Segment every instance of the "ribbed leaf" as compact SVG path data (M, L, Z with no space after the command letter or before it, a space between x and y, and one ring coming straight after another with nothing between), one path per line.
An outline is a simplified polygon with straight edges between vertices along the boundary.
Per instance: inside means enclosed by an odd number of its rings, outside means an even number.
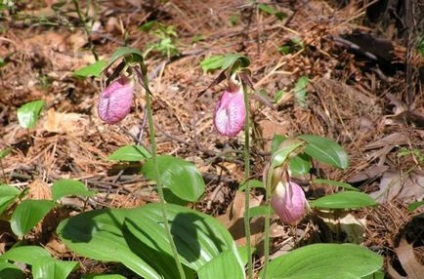
M32 267L32 274L34 279L66 279L73 270L77 268L79 262L71 261L60 261L50 257L45 257L37 260Z
M367 249L358 245L348 244L313 244L295 250L289 253L274 259L268 265L267 278L292 279L321 279L326 278L349 279L358 279L362 277L373 273L379 270L382 266L383 262L383 258ZM263 271L259 273L259 278L264 278Z
M131 251L123 236L122 229L122 225L126 215L131 210L117 209L105 209L86 212L62 221L57 228L57 232L62 241L72 250L80 255L96 260L110 262L120 262L140 276L149 279L151 278L158 279L163 277L158 273L146 262ZM140 209L134 209L135 212Z
M11 220L11 229L17 236L22 237L37 225L47 214L56 204L52 201L48 200L24 200L17 206L12 215Z
M0 185L0 215L4 212L13 201L18 197L20 193L19 189L18 189L15 187L7 185Z
M348 191L344 191L331 195L325 196L314 201L311 201L310 204L312 207L316 207L326 209L338 209L355 208L359 208L378 205L377 204L374 199L373 199L368 195L364 193L360 192Z
M122 161L141 161L150 158L151 156L150 152L144 147L139 145L126 145L113 152L113 154L109 155L107 159L109 160Z
M182 159L167 155L163 155L156 158L161 181L164 187L168 188L172 193L182 200L194 202L198 200L203 194L205 190L205 185L202 177L199 171L193 164ZM150 157L142 167L142 173L151 180L156 180L153 159Z
M226 228L214 218L208 215L180 206L167 203L166 207L172 234L182 263L196 271L211 260L220 254L225 251L231 251L240 259L233 239ZM160 208L160 204L149 204L139 210L128 215L125 225L130 233L142 243L153 249L164 253L171 256L172 252L162 222L162 214Z
M348 157L346 153L340 145L333 141L329 139L314 135L302 135L297 137L301 139L308 143L305 148L304 152L313 158L317 160L330 165L338 168L345 169L348 167Z
M55 182L54 183L51 189L52 193L52 198L56 201L63 197L68 196L79 196L88 197L92 196L96 193L87 189L87 188L82 182L74 180L63 179Z
M0 256L1 261L2 260L6 260L23 263L30 265L34 265L38 260L45 257L50 258L51 256L48 251L38 246L19 246L21 247L16 247L11 249L4 254Z
M23 279L25 278L24 273L16 266L12 264L4 262L0 262L0 278L4 278Z

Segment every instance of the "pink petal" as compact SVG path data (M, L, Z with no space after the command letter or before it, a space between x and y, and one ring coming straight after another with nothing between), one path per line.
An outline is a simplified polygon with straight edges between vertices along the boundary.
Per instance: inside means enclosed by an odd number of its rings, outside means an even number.
M307 201L303 189L299 185L293 182L288 182L285 186L281 181L277 185L272 197L271 198L271 205L278 216L283 223L290 224L296 223L302 219L305 213L307 205Z
M122 120L129 112L132 104L134 84L130 81L125 81L122 77L113 82L101 93L100 98L98 105L98 114L101 119L108 124L114 124Z
M222 95L218 101L215 107L214 114L214 125L219 134L226 136L233 137L237 135L243 128L245 121L246 115L243 92L240 87L240 89L234 92L230 92L228 89L224 91Z

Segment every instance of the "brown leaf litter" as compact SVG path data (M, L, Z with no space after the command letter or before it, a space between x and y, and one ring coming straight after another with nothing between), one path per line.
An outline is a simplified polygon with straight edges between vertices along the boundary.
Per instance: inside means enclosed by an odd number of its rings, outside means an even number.
M375 7L362 1L352 1L346 6L333 5L328 1L271 1L273 6L287 16L281 21L271 15L260 12L244 1L171 0L163 4L121 0L99 4L98 13L93 13L94 33L89 37L84 34L71 5L65 6L61 12L51 12L53 0L40 6L22 4L17 12L23 15L45 13L47 19L59 23L55 28L13 19L13 15L6 15L6 28L0 39L0 56L8 63L0 69L2 88L0 99L0 150L8 146L13 146L13 152L2 161L2 182L22 188L30 188L30 198L44 199L49 197L49 187L60 178L78 179L100 194L86 202L76 199L66 200L67 205L73 206L74 212L61 212L65 215L101 207L131 207L158 200L152 184L138 174L139 164L113 163L106 160L107 156L122 145L133 144L139 135L143 116L142 88L138 88L136 101L129 116L120 125L110 126L101 123L96 114L97 97L104 81L97 79L79 80L71 72L95 61L88 47L90 41L101 58L106 58L126 40L128 46L142 49L155 38L139 30L139 26L153 19L174 26L178 33L177 45L183 55L169 60L156 54L146 60L149 66L154 101L153 105L159 153L170 154L193 161L203 174L208 186L203 199L193 206L200 210L219 217L241 243L245 241L241 219L244 210L243 199L236 190L243 179L243 161L238 154L242 150L243 136L233 139L221 138L215 133L212 123L213 106L222 90L220 85L207 89L203 95L198 95L216 78L216 73L203 73L198 65L205 57L239 51L250 57L253 83L256 90L265 92L271 100L279 89L287 93L270 109L253 100L251 105L255 129L252 135L252 177L261 180L263 166L269 157L271 139L276 134L292 135L315 134L335 139L350 155L350 166L345 172L317 164L317 172L301 181L310 196L319 196L321 191L310 186L308 181L316 177L346 181L379 198L380 205L376 208L323 217L321 221L311 216L296 228L288 228L275 221L272 228L274 257L298 246L319 240L320 234L329 241L346 241L337 237L337 232L344 232L348 239L359 242L385 255L389 274L395 277L421 273L423 245L419 243L421 228L416 229L412 240L407 237L411 222L416 224L421 208L413 213L406 211L407 202L423 198L422 166L424 105L422 81L414 74L414 97L411 103L406 86L406 64L411 63L416 70L424 64L416 53L411 53L409 61L405 56L408 49L392 21L385 21L378 35L368 14L375 11ZM31 130L19 128L15 111L21 104L41 98L48 103L36 128ZM306 107L299 106L294 95L290 93L298 79L304 75L310 79ZM69 257L54 237L45 236L48 247L59 255ZM252 224L255 230L254 241L261 250L261 221ZM252 207L260 204L264 193L260 191L252 191ZM368 39L382 46L380 53L364 44ZM85 271L102 267L84 260ZM396 256L403 267L404 273L390 263ZM292 53L281 54L281 46L291 46ZM148 146L147 130L143 130L142 144ZM398 156L402 148L419 151ZM202 40L193 42L196 35L202 35ZM122 30L128 31L128 40L124 36ZM260 267L262 258L258 257L257 262ZM234 26L230 18L238 21ZM235 18L242 11L244 16Z

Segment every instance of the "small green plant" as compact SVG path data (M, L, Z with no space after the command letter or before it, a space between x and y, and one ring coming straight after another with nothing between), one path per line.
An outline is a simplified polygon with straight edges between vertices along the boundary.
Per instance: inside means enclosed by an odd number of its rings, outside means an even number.
M146 57L151 51L158 52L162 55L167 57L168 59L173 56L178 55L180 52L175 44L178 37L178 35L175 30L174 26L167 26L161 23L155 21L151 21L141 26L139 30L147 31L156 38L156 41L148 45L143 55Z
M275 16L277 19L282 20L288 16L282 12L279 11L270 5L267 5L262 3L258 5L259 10L267 14L269 14Z
M31 267L31 273L33 278L49 278L66 279L72 271L78 267L78 262L74 261L63 261L54 259L47 250L37 246L24 244L28 235L34 228L53 208L61 206L60 199L65 196L73 196L88 197L93 196L95 192L88 190L84 184L78 181L70 180L57 180L51 188L53 200L35 200L26 198L26 191L21 192L15 187L7 185L0 185L0 215L3 220L9 220L11 229L20 242L5 253L0 256L0 278L25 278L24 273L14 263L24 264L28 267Z
M283 136L275 136L272 145L272 154L270 162L264 175L264 185L267 195L265 215L265 264L260 273L260 278L289 278L308 278L309 274L317 276L313 278L324 278L330 275L336 278L348 278L346 274L359 278L378 271L382 265L382 258L368 250L356 245L326 244L315 244L297 249L283 256L278 257L269 262L269 223L272 207L284 223L296 224L309 211L309 207L330 210L363 208L361 207L375 206L376 202L369 196L360 192L349 184L330 180L315 180L310 183L326 185L346 190L338 193L307 202L302 189L296 184L292 182L292 177L308 174L311 169L311 161L314 160L337 168L346 169L348 165L348 156L341 146L329 139L313 135L302 135L294 138L287 138ZM351 258L349 263L337 261L333 259L347 255ZM361 256L370 259L368 266L360 264ZM292 262L302 262L302 264L293 265ZM356 269L358 263L362 268ZM317 261L322 262L316 266Z
M400 147L398 152L397 155L398 158L410 156L414 158L415 158L418 164L424 163L424 155L420 150L416 148L412 149L409 149L405 147Z

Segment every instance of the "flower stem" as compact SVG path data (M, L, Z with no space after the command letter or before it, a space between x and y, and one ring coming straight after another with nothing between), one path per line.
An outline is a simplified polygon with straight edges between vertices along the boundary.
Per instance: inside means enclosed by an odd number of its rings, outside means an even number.
M246 118L244 130L245 134L244 162L245 174L245 184L246 182L245 194L244 222L245 231L247 247L248 263L247 261L248 269L248 278L251 279L253 278L253 267L252 258L251 247L250 216L249 212L250 196L250 139L249 135L250 125L250 111L249 98L247 90L248 88L244 82L242 83L243 89L244 99L246 114Z
M265 201L266 209L264 235L264 266L262 272L263 277L261 278L266 278L267 269L269 260L270 250L270 228L271 210L271 206L270 199L271 201L272 183L272 176L273 166L274 165L270 164L268 171L265 175L267 175L267 179L265 180L267 185L264 185L266 190L266 197Z
M163 188L157 163L157 153L155 137L155 133L153 119L151 103L151 92L148 85L148 80L147 75L144 71L142 74L143 81L143 85L146 90L146 106L149 130L149 136L151 147L152 159L154 167L154 171L156 180L157 189L160 199L161 208L162 214L162 219L164 226L165 231L172 250L175 261L179 274L179 278L185 279L186 278L184 270L182 265L179 259L177 248L173 239L168 221L168 215L166 210L166 206L164 198Z

